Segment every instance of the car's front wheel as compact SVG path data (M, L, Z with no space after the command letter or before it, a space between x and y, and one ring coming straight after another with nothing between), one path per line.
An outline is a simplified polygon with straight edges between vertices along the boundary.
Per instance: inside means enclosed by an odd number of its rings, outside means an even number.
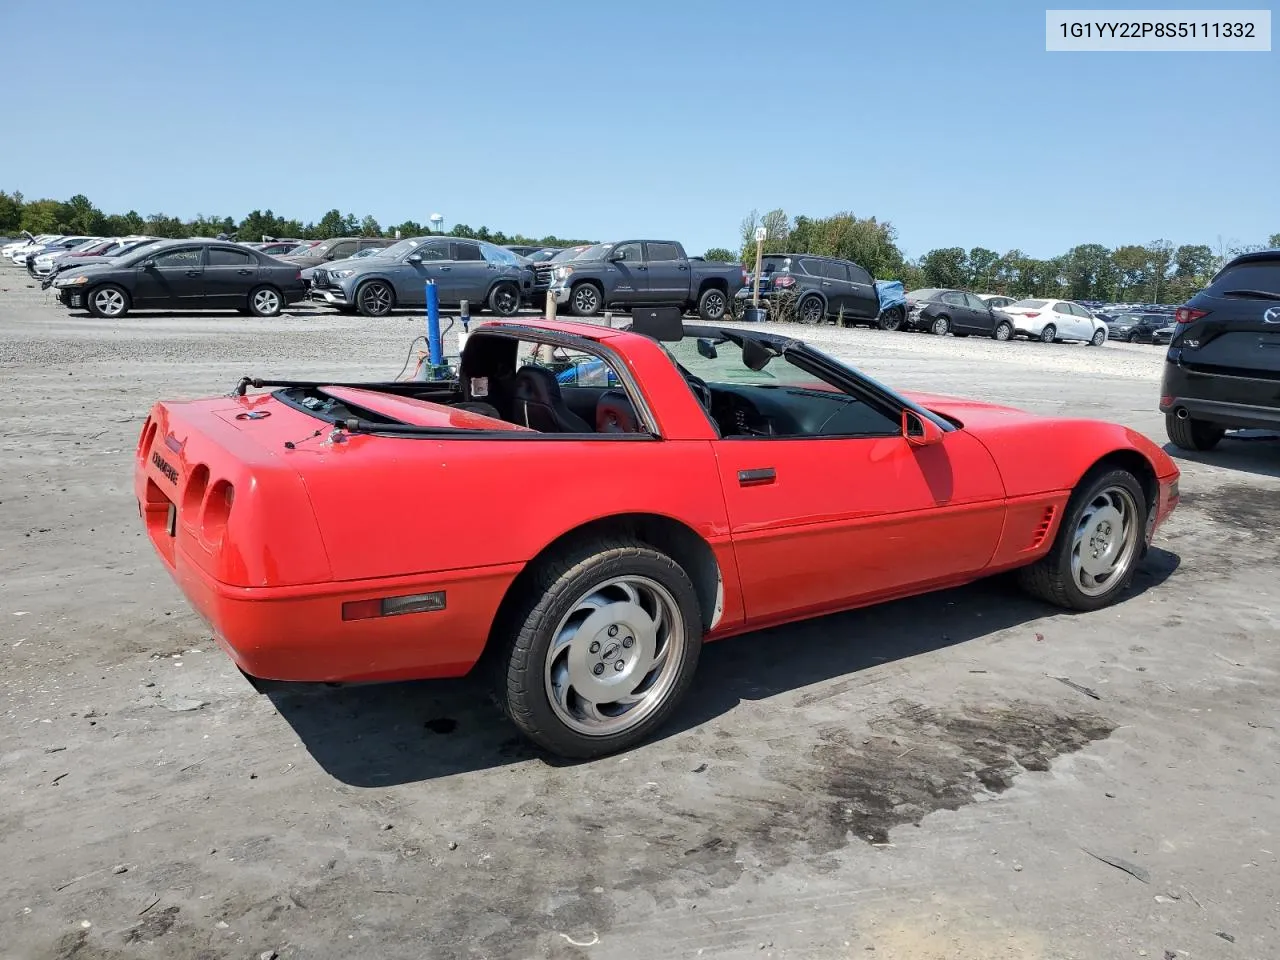
M1106 339L1106 334L1104 330L1097 329L1090 340L1090 345L1097 347L1102 346ZM1136 337L1131 338L1130 342L1136 342Z
M1037 562L1018 571L1019 584L1031 595L1060 607L1083 611L1097 610L1114 602L1130 583L1142 553L1148 509L1141 484L1131 472L1123 469L1102 469L1087 474L1069 500L1051 550Z
M1172 442L1181 449L1198 452L1211 450L1218 445L1225 435L1225 429L1204 421L1189 417L1181 418L1170 412L1166 417L1166 432Z
M382 317L390 313L394 303L394 294L390 285L383 281L376 280L367 282L360 287L356 294L357 308L362 315L373 317Z
M599 312L603 303L603 296L600 288L589 282L584 282L573 288L570 297L570 309L573 314L580 317L590 317Z
M495 314L502 317L508 317L517 313L520 306L520 291L514 282L504 281L495 285L488 298L489 309Z
M583 544L542 564L503 620L510 633L504 653L493 661L498 668L496 690L500 704L524 735L543 748L564 757L583 759L606 755L640 743L666 721L691 684L702 644L701 618L694 586L686 572L666 554L634 540L609 538Z
M122 288L113 284L107 284L97 288L90 293L87 301L89 312L95 317L111 319L122 317L127 313L130 307L130 299L128 293Z

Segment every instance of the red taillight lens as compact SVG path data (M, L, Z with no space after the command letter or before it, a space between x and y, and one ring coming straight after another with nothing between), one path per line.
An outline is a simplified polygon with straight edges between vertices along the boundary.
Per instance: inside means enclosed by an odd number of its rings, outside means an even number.
M1023 315L1029 318L1034 318L1039 316L1039 311L1032 311L1034 312L1029 312Z
M794 285L796 281L793 276L785 275L774 277L772 282L774 287L779 288L788 288Z
M1200 310L1184 307L1178 307L1175 313L1175 319L1178 324L1184 324L1193 322L1207 315L1207 311Z

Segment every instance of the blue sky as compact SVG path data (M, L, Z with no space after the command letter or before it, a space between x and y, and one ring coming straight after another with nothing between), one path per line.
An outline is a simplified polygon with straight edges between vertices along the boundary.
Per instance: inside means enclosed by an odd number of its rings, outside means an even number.
M7 88L0 102L0 189L62 199L81 191L107 212L242 215L257 207L308 221L335 207L386 223L443 213L446 223L607 240L643 235L681 239L696 253L712 245L737 246L739 221L753 208L822 215L844 210L891 221L908 256L939 246L984 246L1048 257L1079 243L1260 241L1279 230L1280 48L1269 53L1045 53L1043 3L917 3L523 0L479 2L218 0L214 3L61 1L2 4Z

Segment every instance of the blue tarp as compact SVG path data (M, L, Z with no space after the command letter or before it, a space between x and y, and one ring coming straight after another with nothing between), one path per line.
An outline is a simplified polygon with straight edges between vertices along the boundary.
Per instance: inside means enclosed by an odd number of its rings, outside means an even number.
M874 282L879 299L881 312L892 307L905 304L904 284L900 281L888 281L876 280Z

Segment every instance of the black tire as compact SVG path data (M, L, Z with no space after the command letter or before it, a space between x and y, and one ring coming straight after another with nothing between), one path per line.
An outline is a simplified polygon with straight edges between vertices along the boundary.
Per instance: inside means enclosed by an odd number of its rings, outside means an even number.
M355 292L357 308L362 315L369 317L382 317L390 314L395 302L394 292L390 285L381 280L371 280L360 285Z
M1105 331L1097 328L1087 344L1094 347L1100 347L1106 342L1107 336Z
M1138 332L1132 332L1127 336L1126 341L1129 343L1138 343L1140 338Z
M821 298L815 295L810 295L801 299L797 306L796 315L799 322L806 324L820 324L825 318L825 309Z
M1180 419L1172 412L1166 415L1166 431L1169 438L1177 447L1190 451L1208 451L1216 447L1225 435L1225 429L1204 421L1192 418Z
M717 322L724 318L729 308L728 297L723 291L713 287L704 290L699 299L697 307L698 317L707 322Z
M901 329L904 319L904 314L901 307L893 307L881 314L878 320L878 328L884 331L897 331Z
M248 309L255 316L264 318L277 317L281 312L284 305L284 297L274 286L264 285L255 288L250 292L248 300Z
M131 307L131 301L128 293L120 286L113 284L103 284L88 292L85 302L89 313L95 317L107 319L117 319L126 315Z
M997 325L992 335L994 340L1005 342L1012 340L1014 335L1013 325L1007 321L1000 321Z
M492 662L498 703L525 737L554 754L575 760L604 756L640 743L666 722L687 691L695 672L703 640L702 620L694 586L685 571L668 556L643 543L629 539L613 538L584 542L542 563L500 619L500 632L493 641L502 644ZM615 734L589 735L572 728L557 713L546 688L547 659L557 627L595 586L621 576L646 578L661 585L673 600L682 626L680 644L673 644L669 656L680 657L666 691L637 723Z
M1042 330L1039 336L1039 340L1044 343L1051 343L1055 341L1056 337L1056 326L1053 324L1047 324Z
M941 336L945 335L951 330L951 323L948 317L944 316L935 317L930 323L929 330L930 334Z
M1017 571L1019 586L1033 597L1069 610L1092 611L1108 606L1122 594L1133 578L1142 555L1149 508L1140 482L1130 471L1122 469L1109 469L1104 466L1090 471L1080 482L1068 502L1054 542L1048 553L1038 561ZM1100 594L1090 594L1083 591L1073 575L1072 557L1075 537L1087 510L1103 492L1116 489L1127 491L1135 512L1133 521L1136 537L1125 568L1104 584Z
M584 317L594 316L599 313L603 305L603 293L598 286L590 282L583 282L572 288L569 300L569 309L574 316Z
M514 282L508 281L502 281L494 285L487 299L487 307L496 315L502 317L514 316L519 310L521 301L520 290Z

